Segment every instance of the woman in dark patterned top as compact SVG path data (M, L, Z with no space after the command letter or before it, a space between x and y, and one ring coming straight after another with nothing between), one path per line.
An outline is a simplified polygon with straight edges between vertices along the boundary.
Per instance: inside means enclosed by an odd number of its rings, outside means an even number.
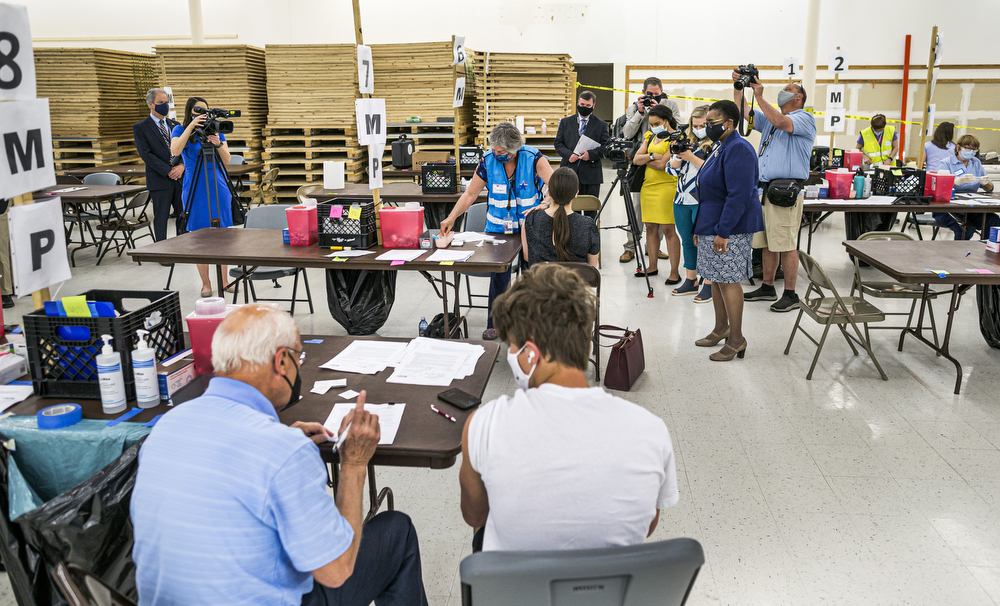
M530 265L541 262L585 262L597 267L600 248L600 236L594 219L571 211L570 204L579 191L579 181L575 172L567 166L554 170L548 184L551 203L528 214L525 219L525 232L528 249L527 254Z

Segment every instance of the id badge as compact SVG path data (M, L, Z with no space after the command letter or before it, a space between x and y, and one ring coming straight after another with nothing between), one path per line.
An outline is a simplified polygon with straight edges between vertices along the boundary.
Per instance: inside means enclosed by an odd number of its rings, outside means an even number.
M512 235L514 232L514 221L510 220L511 219L507 219L503 221L504 231L505 235Z
M507 183L498 183L492 185L492 190L494 194L499 195L507 195Z
M956 178L963 175L966 171L965 170L960 168L954 173L956 177Z

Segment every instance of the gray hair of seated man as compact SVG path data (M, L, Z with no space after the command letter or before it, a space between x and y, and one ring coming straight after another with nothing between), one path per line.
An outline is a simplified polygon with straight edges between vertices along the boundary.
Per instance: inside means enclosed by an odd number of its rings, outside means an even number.
M265 366L270 364L276 352L282 347L295 348L298 342L299 334L296 324L289 314L275 306L263 304L251 304L234 311L220 324L213 337L212 344L212 363L217 375L230 375L241 370L244 364Z
M524 137L513 123L507 122L501 122L494 127L489 136L489 143L491 147L500 147L512 154L516 152L525 144Z

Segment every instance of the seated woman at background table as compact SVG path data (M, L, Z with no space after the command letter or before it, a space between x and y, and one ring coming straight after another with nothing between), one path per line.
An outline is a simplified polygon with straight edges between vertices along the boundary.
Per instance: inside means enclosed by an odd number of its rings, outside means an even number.
M478 198L483 188L488 186L488 208L485 232L492 234L520 235L522 242L520 258L522 272L528 267L525 257L526 244L522 230L526 215L541 204L543 184L547 185L553 168L539 150L525 144L524 137L513 123L501 122L495 126L489 136L490 150L486 152L469 185L447 218L440 223L441 235L447 235L453 228L456 220L464 214ZM505 273L491 273L488 307L491 313L494 299L505 291L510 284L510 268ZM483 340L495 340L497 335L490 312L487 327L482 336Z
M182 158L185 167L182 188L182 200L184 211L187 215L186 232L210 227L212 220L218 219L221 227L232 227L232 202L226 174L221 168L214 168L207 162L202 168L197 183L192 184L195 168L201 156L202 144L194 130L204 124L206 117L205 113L194 114L194 108L208 109L208 103L201 97L190 97L186 102L183 124L176 126L171 134L171 154ZM215 147L223 164L228 164L231 156L224 135L220 134L207 136L207 142ZM208 264L198 264L197 268L202 282L201 297L207 297L213 295ZM227 268L222 266L222 276L227 275Z
M993 191L994 186L976 155L981 145L975 136L967 134L959 138L954 153L930 169L940 171L946 171L956 175L954 187L954 192L975 193L981 187L988 193ZM953 230L956 240L971 240L976 229L983 227L982 218L976 215L944 213L931 213L937 224ZM1000 217L994 213L985 214L985 228L982 234L983 239L988 239L990 227L1000 225Z
M597 267L600 248L600 235L594 219L572 211L570 206L579 191L579 180L577 174L567 166L555 170L549 180L549 199L552 203L543 211L530 213L525 219L525 230L529 264L548 262L582 262Z

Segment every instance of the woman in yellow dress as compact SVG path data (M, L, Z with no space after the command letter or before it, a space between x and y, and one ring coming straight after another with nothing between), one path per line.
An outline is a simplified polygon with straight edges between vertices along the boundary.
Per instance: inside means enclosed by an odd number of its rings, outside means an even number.
M646 229L646 243L649 260L646 275L653 276L658 274L659 231L664 234L671 268L665 284L674 285L680 282L679 268L681 242L675 228L673 203L677 186L677 177L668 173L666 167L671 157L669 139L656 137L663 132L676 130L677 124L672 112L667 106L657 104L647 110L650 129L645 135L644 141L633 159L633 164L646 166L644 179L640 194L641 210ZM643 277L642 271L638 270L634 276Z

